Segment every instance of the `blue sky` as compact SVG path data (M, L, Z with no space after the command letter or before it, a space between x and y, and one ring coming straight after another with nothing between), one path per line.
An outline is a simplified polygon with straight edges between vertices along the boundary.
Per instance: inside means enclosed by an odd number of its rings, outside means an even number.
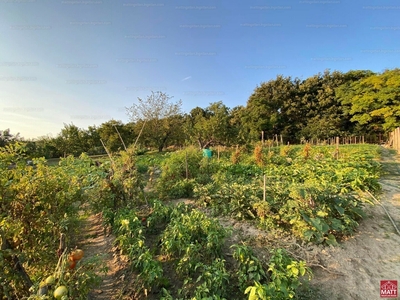
M125 122L129 120L124 108L136 102L138 97L144 98L153 91L162 91L173 97L171 101L183 100L182 111L188 112L197 105L204 108L213 102L221 101L230 108L245 104L253 91L261 82L276 78L278 74L304 79L326 69L345 71L356 69L367 69L377 72L398 67L400 62L400 2L390 0L370 1L366 0L244 1L180 1L170 0L139 1L83 0L79 1L33 0L0 0L0 130L10 128L12 133L20 133L22 137L33 138L45 135L56 136L64 125L72 123L83 129L113 119Z

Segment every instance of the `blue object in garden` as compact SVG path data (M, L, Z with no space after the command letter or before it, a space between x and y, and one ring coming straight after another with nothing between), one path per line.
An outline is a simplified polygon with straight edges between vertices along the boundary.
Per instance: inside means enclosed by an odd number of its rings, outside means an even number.
M212 156L212 150L208 149L203 149L203 157L206 157L211 158Z

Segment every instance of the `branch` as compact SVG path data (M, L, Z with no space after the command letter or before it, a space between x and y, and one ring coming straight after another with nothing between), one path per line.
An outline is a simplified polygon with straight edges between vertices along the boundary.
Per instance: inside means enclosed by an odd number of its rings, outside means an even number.
M381 206L384 210L386 214L390 220L394 227L398 235L400 235L400 232L394 221L387 210L386 209L380 201L378 201L367 189L367 193Z
M117 128L115 124L114 127L117 133L118 134L121 141L124 147L125 151L127 150L126 146Z
M112 165L112 170L116 169L115 168L115 164L110 153L106 147L103 141L102 140L101 138L100 140L103 146L111 161Z
M144 121L143 125L135 142L134 147L135 148L140 136L141 136L142 132L147 121Z

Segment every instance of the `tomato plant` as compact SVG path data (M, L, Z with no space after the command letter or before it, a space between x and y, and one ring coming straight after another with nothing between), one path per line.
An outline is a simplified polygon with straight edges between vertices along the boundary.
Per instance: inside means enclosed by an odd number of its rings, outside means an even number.
M34 167L26 164L23 145L16 143L0 149L0 237L1 243L0 256L5 259L0 259L0 266L4 271L5 276L0 278L0 295L12 298L29 295L29 289L38 279L48 272L48 267L57 263L56 251L58 246L58 238L62 232L69 237L74 236L79 228L80 221L78 212L81 206L85 201L85 194L95 185L99 175L91 164L91 159L84 155L77 159L69 157L60 160L59 166L49 167L43 158L33 159ZM16 264L18 271L14 272Z

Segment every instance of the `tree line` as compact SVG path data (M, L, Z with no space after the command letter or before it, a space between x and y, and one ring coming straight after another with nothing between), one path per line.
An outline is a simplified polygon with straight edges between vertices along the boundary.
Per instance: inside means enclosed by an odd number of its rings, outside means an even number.
M66 124L57 137L42 137L26 142L27 151L35 156L57 157L85 152L91 155L105 153L105 147L113 153L135 143L142 149L153 148L161 151L167 147L195 144L202 148L214 145L243 145L260 141L262 132L266 138L281 135L285 142L295 143L310 139L328 139L335 136L368 135L386 134L400 125L400 69L396 68L378 73L367 70L352 70L346 73L327 70L303 80L279 75L274 79L258 84L244 106L227 107L222 101L211 103L205 108L195 107L188 113L181 113L181 101L173 102L170 96L162 92L153 92L144 99L139 98L137 103L125 109L130 121L125 124L121 121L111 120L98 126L90 126L86 129L79 128L73 124ZM9 130L0 131L0 147L21 138L11 135Z

